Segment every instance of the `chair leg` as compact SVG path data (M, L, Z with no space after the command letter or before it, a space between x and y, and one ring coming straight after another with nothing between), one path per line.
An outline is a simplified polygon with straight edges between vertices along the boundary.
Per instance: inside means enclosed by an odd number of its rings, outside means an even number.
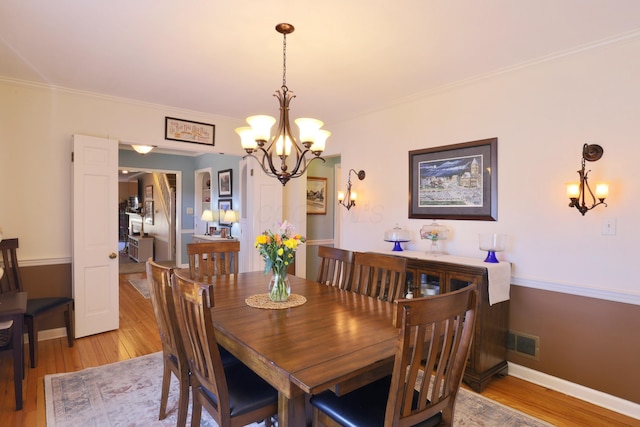
M161 399L159 416L159 420L162 420L166 418L166 409L167 405L170 386L171 378L172 373L169 364L170 362L165 359L163 364L164 364L161 393Z
M37 337L38 333L37 328L37 320L33 317L29 316L25 316L25 325L27 329L29 344L29 352L31 364L31 368L35 368L37 363Z
M65 318L65 322L67 334L67 338L69 347L73 347L74 341L74 334L73 311L73 303L69 303L66 310L64 314Z
M201 422L202 403L200 402L194 387L192 406L191 427L200 426Z
M180 383L179 400L178 408L177 427L185 427L186 425L187 416L189 404L189 394L190 388L189 377L188 373L184 378L180 379Z

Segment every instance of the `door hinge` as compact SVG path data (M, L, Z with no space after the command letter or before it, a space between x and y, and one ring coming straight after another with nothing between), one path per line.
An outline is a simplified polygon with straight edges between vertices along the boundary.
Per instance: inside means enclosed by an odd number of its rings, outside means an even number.
M74 152L72 152L71 155L71 161L73 164L74 160Z

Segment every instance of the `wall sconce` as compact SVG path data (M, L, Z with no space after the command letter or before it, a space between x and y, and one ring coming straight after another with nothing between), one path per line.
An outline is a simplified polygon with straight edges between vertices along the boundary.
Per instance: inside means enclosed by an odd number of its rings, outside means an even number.
M599 160L603 154L603 148L595 144L584 144L582 152L582 157L581 170L577 171L580 177L580 182L567 184L567 195L571 201L568 207L574 207L584 216L586 212L601 204L608 205L604 202L608 194L608 184L604 183L596 183L595 196L588 183L588 174L590 171L585 171L585 161L593 162ZM585 203L585 195L587 191L591 198L591 207Z
M338 191L338 200L340 204L341 204L349 210L356 204L355 202L357 198L357 193L351 191L351 186L352 186L350 177L352 172L356 174L359 180L363 180L366 176L364 169L357 172L352 168L349 172L348 178L347 189L346 193L342 191Z

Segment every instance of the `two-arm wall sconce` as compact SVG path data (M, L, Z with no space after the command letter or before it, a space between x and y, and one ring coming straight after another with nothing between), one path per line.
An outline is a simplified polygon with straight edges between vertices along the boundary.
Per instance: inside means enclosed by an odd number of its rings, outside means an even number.
M352 168L349 172L348 178L347 189L346 193L342 191L338 191L338 200L340 204L341 204L349 210L356 204L357 194L351 191L351 186L352 186L350 177L352 172L357 175L359 180L363 180L366 176L364 169L357 172Z
M601 204L608 205L604 202L608 194L608 184L604 183L596 183L595 196L588 183L588 174L590 171L585 171L585 161L593 162L599 160L603 154L603 148L595 144L584 144L582 152L582 169L577 171L580 177L580 183L567 183L567 195L571 201L568 207L575 207L584 216L586 212ZM585 203L585 194L588 192L591 198L591 207Z

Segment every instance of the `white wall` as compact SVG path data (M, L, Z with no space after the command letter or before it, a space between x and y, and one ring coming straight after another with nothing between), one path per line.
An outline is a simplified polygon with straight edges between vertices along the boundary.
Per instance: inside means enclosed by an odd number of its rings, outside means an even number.
M390 244L383 241L383 232L397 223L418 235L419 228L432 220L408 220L408 151L494 137L498 137L498 221L437 221L451 227L452 233L443 246L452 254L481 258L487 255L478 249L478 232L497 232L510 234L511 244L499 257L513 263L513 276L521 283L569 289L576 287L587 293L603 291L615 294L614 298L640 300L638 250L640 228L636 223L640 205L637 164L640 159L639 127L640 101L640 40L632 40L587 51L460 85L399 105L332 126L332 143L341 150L343 171L353 167L366 170L368 176L358 187L358 206L347 213L343 209L342 246L354 250L391 250ZM564 183L577 180L583 143L601 144L605 153L600 161L588 164L592 181L607 180L610 184L609 206L596 208L582 217L576 209L568 207ZM602 236L602 222L609 218L617 219L617 235ZM427 250L426 242L415 240L408 245L412 249Z
M242 154L234 129L242 122L218 116L166 108L136 102L26 84L0 79L0 201L0 224L6 237L20 237L20 260L39 260L44 263L59 259L69 261L71 254L71 135L75 133L104 137L110 136L124 141L154 144L160 147L204 150L202 145L164 141L164 117L169 116L216 124L215 148L210 151L231 154Z

